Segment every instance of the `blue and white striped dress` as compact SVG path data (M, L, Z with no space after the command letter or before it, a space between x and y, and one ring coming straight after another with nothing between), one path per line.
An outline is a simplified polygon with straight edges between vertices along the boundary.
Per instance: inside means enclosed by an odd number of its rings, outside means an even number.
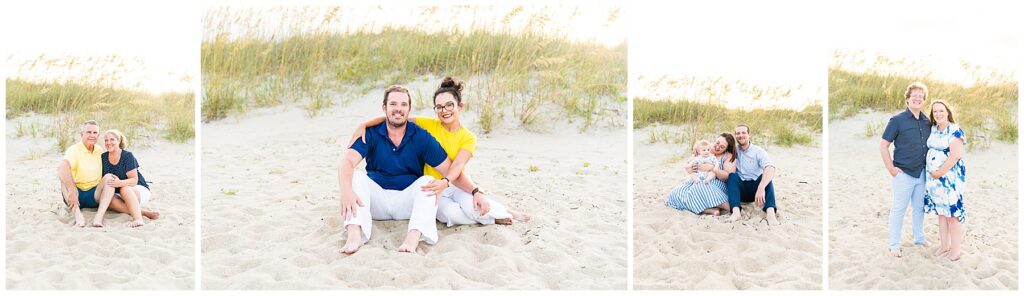
M678 210L687 210L697 214L701 213L706 209L715 207L728 201L727 190L727 184L716 178L715 178L708 184L701 182L694 184L688 177L685 181L670 192L665 204ZM723 159L718 159L719 169L724 169L724 164Z

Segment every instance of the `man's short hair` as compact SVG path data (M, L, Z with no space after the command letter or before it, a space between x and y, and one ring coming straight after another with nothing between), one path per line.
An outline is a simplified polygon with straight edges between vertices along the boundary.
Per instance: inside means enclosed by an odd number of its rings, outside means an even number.
M85 122L84 122L81 128L81 132L84 132L87 125L93 125L98 126L98 125L97 121L93 120L89 120Z
M744 124L739 124L735 127L737 128L742 127L746 128L746 129L749 135L750 131L750 127L748 125Z
M388 87L385 91L382 105L387 105L387 103L388 97L390 93L395 92L405 93L409 99L409 104L411 108L412 99L411 101L411 95L408 89L403 86L399 85L393 85Z

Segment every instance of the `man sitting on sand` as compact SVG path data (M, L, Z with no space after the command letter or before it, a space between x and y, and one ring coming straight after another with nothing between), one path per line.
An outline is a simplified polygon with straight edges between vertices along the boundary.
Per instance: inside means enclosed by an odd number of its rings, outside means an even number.
M727 184L729 201L732 211L729 221L737 221L742 217L740 202L754 202L765 211L768 224L773 226L779 224L776 215L776 209L773 179L775 167L766 151L760 147L750 143L750 128L743 123L734 128L736 140L738 144L736 164L737 168L736 172L729 175Z
M91 120L84 123L80 132L81 141L67 148L63 158L58 166L58 176L60 180L60 187L64 202L70 209L74 217L74 227L85 227L85 219L80 208L99 208L99 197L103 196L106 186L98 186L103 178L103 166L102 155L105 151L96 146L99 136L99 127L96 121ZM122 213L129 213L129 208L123 200L114 198L110 201L109 209ZM159 213L145 210L141 210L142 215L151 219L159 218ZM102 227L100 223L94 222L94 226Z
M438 236L435 221L440 195L450 184L446 177L439 180L422 174L426 163L446 175L450 165L447 154L436 140L422 128L406 123L411 107L411 97L408 89L401 86L391 86L385 92L382 109L385 113L386 123L366 128L365 142L356 140L347 150L339 168L339 177L341 201L341 210L348 239L341 252L351 255L370 239L372 228L372 220L409 220L407 236L398 250L402 252L414 252L421 239L431 245L437 242ZM367 162L366 173L355 172L355 167L365 158Z
M922 82L915 82L907 87L905 94L906 110L890 118L880 140L880 152L883 163L892 179L893 201L889 218L889 251L893 257L902 257L900 242L902 226L908 203L912 205L912 229L915 245L929 246L925 237L923 227L926 172L925 171L928 139L931 134L931 122L922 110L927 101L927 88ZM889 149L890 145L896 145L890 157Z

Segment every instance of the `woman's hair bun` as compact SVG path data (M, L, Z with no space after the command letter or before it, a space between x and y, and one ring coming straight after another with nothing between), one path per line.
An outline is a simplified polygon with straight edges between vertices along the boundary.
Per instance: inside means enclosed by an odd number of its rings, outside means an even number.
M449 76L444 78L440 86L440 88L452 88L457 91L461 92L463 88L464 84L462 80L457 80Z

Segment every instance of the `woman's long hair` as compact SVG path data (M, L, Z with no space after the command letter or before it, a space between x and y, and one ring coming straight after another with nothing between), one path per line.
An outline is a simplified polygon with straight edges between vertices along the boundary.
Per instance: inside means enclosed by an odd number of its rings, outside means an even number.
M735 161L737 156L736 153L736 141L733 135L729 133L725 132L720 134L720 136L725 138L728 144L726 149L725 152L729 153L731 157L730 162L734 162Z

